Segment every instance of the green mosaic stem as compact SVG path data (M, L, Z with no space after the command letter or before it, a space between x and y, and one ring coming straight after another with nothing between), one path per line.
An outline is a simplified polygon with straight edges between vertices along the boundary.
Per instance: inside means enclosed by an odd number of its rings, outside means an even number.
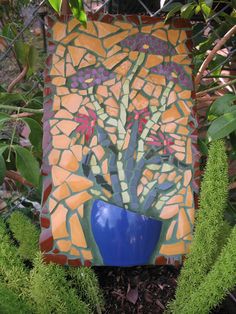
M94 95L95 95L94 88L95 87L90 87L88 90L88 95L96 110L96 112L98 116L103 122L109 117L105 112L104 110L100 105L96 99ZM107 123L109 121L108 119Z
M122 87L122 89L123 95L120 102L120 117L118 121L118 138L119 138L117 142L118 149L121 150L123 146L124 142L125 134L127 133L125 129L126 120L127 116L127 110L129 105L130 85L131 82L134 76L139 68L142 64L145 58L145 53L141 52L138 57L137 61L131 71L131 72L125 81Z
M170 81L167 86L163 93L161 103L161 107L157 109L156 107L152 107L152 112L154 113L151 119L147 122L138 142L138 148L137 161L138 161L143 157L144 153L144 146L146 138L154 124L158 122L162 114L166 108L167 99L170 93L172 88L173 88L174 84L172 81Z
M129 104L130 85L133 78L139 68L143 63L145 59L145 53L141 52L138 57L137 61L132 69L130 74L125 81L124 86L123 84L122 90L124 95L121 99L120 108L120 117L118 121L118 139L117 144L118 150L122 150L123 144L124 146L125 136L126 132L125 127L127 120L127 114L126 114ZM137 140L138 130L134 131L136 125L135 122L132 128L130 138L129 147L126 152L123 151L118 154L118 159L117 166L119 170L118 174L121 182L122 196L123 202L127 204L130 202L130 196L128 192L128 181L127 164L125 168L125 155L128 154L128 156L133 155L136 147L136 145L130 145L130 143L134 143Z
M119 206L123 206L123 204L121 196L121 189L120 182L118 176L117 161L117 157L115 153L114 152L114 145L109 138L108 134L104 131L102 127L98 126L96 127L97 133L101 135L101 138L105 138L104 139L100 144L104 147L108 149L109 149L109 155L110 157L108 161L109 163L109 172L112 173L111 176L111 181L112 185L113 195L112 197L114 202Z
M93 152L89 152L89 155L87 156L88 160L87 164L89 164L91 169L90 173L90 177L94 184L92 189L90 190L92 194L95 198L99 196L101 198L106 201L108 201L108 199L103 195L101 196L102 191L101 190L100 186L97 184L95 176L97 174L95 170L93 165L91 165L91 160L94 155ZM85 177L84 171L83 174ZM97 167L99 167L98 165L97 163Z
M144 151L144 144L147 136L151 129L154 124L155 123L157 123L163 112L166 108L167 99L174 85L174 83L173 82L169 82L166 89L164 90L163 95L163 99L161 102L161 107L160 111L157 112L157 108L153 106L153 112L155 112L153 116L152 115L152 119L147 122L141 136L140 140L138 142L138 154L136 164L133 170L134 175L131 178L129 183L130 193L129 193L131 197L130 206L133 210L138 210L140 207L140 203L139 199L136 194L137 186L140 181L141 176L144 169L147 164L153 163L153 158L148 161L150 162L145 162L145 156L147 155ZM144 197L142 197L140 201L144 202ZM146 191L146 194L148 194L148 191ZM154 123L153 121L154 119L155 121ZM143 150L140 149L143 148ZM154 159L156 158L155 156Z

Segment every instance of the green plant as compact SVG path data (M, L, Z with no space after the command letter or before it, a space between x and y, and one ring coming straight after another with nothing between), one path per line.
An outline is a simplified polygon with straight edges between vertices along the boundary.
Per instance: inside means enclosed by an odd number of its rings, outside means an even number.
M30 220L30 219L20 212L15 211L11 216L9 220L9 222L10 228L15 238L19 244L18 250L18 254L24 259L31 260L35 257L37 252L38 252L38 245L39 233L40 233L38 229Z
M191 294L187 303L184 304L182 312L177 312L180 313L198 314L200 309L201 314L206 314L224 299L224 298L231 289L233 289L236 283L236 249L235 251L236 243L236 227L233 227L233 229L226 244L222 250L218 258L213 266L211 270L206 277L199 286L198 289Z
M175 299L169 304L169 310L173 313L177 313L182 314L187 313L191 314L198 313L200 308L201 313L207 313L222 300L228 291L233 288L236 283L236 276L234 270L236 266L236 255L232 247L236 239L236 229L235 226L231 234L231 227L224 220L224 212L227 203L228 189L228 176L227 157L225 153L225 146L222 140L214 141L210 146L208 159L201 187L199 207L191 250L187 257L178 280L178 284Z
M83 4L83 0L67 0L68 4L72 12L73 16L77 18L82 24L86 26L87 18L86 14L84 10ZM48 0L48 1L55 11L60 14L63 2L63 0ZM64 2L66 2L65 0Z
M104 302L102 294L99 288L99 286L97 278L95 274L92 270L91 268L70 268L69 270L69 274L71 277L72 285L79 288L79 293L85 302L89 305L92 310L98 312L96 313L101 314L103 309L104 309Z
M2 283L0 283L0 312L4 314L11 314L15 313L24 314L28 314L32 313L32 312L27 304L21 299L5 285Z
M0 220L0 277L1 281L0 288L0 313L14 314L16 308L18 313L31 313L48 314L52 313L79 314L86 314L96 312L101 313L103 306L103 298L98 286L98 282L96 277L91 269L78 268L78 269L67 269L61 266L54 264L46 264L41 253L37 250L37 239L39 232L36 226L31 223L29 219L19 212L16 212L8 219L10 230L3 220ZM33 261L33 265L27 261Z
M30 295L36 305L36 313L43 313L41 314L50 313L66 313L68 314L73 313L77 313L82 314L89 313L89 307L77 297L76 292L73 288L72 289L66 280L65 273L63 268L57 265L53 264L46 265L43 261L41 254L38 254L34 260L34 267L30 273Z
M12 243L8 234L6 226L4 222L0 219L0 275L1 281L5 283L9 289L21 296L25 298L27 296L28 282L28 273L25 267L23 261L19 257L16 247Z

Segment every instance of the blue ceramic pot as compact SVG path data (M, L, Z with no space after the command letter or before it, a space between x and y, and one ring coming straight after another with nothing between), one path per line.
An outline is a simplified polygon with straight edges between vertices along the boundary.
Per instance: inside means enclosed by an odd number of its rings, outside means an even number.
M91 225L93 234L103 260L104 265L117 266L128 266L149 264L149 260L153 252L157 245L161 232L162 222L156 220L105 202L100 200L95 200L92 207L91 216Z

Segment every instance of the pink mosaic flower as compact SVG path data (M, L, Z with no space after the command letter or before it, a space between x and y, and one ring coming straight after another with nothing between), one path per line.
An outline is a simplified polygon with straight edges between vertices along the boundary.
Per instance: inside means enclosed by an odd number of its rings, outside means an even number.
M138 120L138 130L139 134L141 134L145 125L147 121L147 117L150 116L150 113L147 108L145 108L141 110L134 110L131 115L127 118L128 123L127 128L131 128L133 126L134 122L133 120Z
M161 132L158 132L157 136L153 135L150 135L150 139L151 137L152 141L147 141L147 144L150 145L156 146L161 148L162 146L164 154L172 154L174 151L171 146L174 145L173 139L167 135Z
M94 133L95 126L97 121L97 117L94 111L90 109L87 109L89 115L79 113L77 117L76 116L75 121L79 123L79 125L76 129L76 131L82 134L85 134L85 140L88 142Z

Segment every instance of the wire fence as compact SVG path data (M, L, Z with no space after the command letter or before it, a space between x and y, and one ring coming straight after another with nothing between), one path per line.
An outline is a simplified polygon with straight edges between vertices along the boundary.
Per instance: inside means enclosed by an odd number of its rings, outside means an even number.
M167 1L159 0L161 1L147 0L103 0L84 0L84 7L87 12L95 13L100 12L112 14L135 14L148 15L152 17L161 16L159 17L164 17L167 13L166 9L176 1L172 0ZM47 0L42 0L37 3L31 11L30 17L27 18L27 21L15 38L11 40L7 40L7 46L1 54L0 52L0 62L2 62L9 57L14 45L32 25L36 21L40 22L41 30L41 34L43 38L43 48L45 52L47 49L46 27L45 16L50 13L50 9L46 5ZM215 41L219 40L222 36L215 29L215 23L219 23L219 16L223 13L228 11L230 6L227 2L224 6L220 7L214 15L205 20L200 17L192 20L192 24L197 31L193 32L192 39L195 49L197 49L197 38L201 36L206 37L213 34L215 37ZM235 55L236 48L232 46L228 46L226 42L225 47L224 56L220 62L210 69L204 74L204 77L208 77L218 69L223 67L229 63ZM183 5L188 1L182 1ZM198 31L197 25L200 27Z

